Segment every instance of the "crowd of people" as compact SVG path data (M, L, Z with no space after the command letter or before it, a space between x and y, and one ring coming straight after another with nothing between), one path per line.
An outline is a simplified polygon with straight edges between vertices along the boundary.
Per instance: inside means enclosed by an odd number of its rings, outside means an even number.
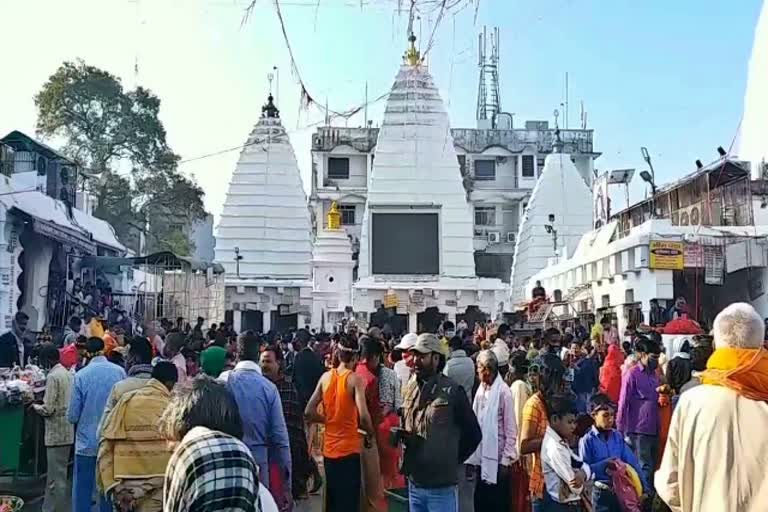
M18 364L29 358L49 370L44 398L30 406L44 418L48 468L44 511L66 510L71 495L72 510L161 511L288 511L321 490L326 511L386 511L385 490L406 489L410 512L442 511L481 512L670 510L686 512L760 509L768 498L760 463L768 452L768 438L755 428L768 418L768 356L763 346L765 324L749 304L734 304L719 313L711 335L694 335L670 350L655 329L642 324L621 340L610 317L591 327L577 321L522 336L506 324L443 323L436 333L393 335L389 329L373 327L362 333L352 324L333 334L302 329L286 334L235 333L230 326L162 320L132 335L97 317L85 322L75 315L58 343L47 341L29 348L22 342L26 318L17 314L12 333L16 350L4 350L6 360ZM71 485L66 474L72 452L74 465Z

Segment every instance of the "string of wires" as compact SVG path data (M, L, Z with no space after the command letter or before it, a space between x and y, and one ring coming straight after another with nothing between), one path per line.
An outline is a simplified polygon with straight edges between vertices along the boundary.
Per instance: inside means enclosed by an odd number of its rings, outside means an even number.
M348 119L358 113L365 105L342 111L333 110L317 101L306 84L299 68L289 36L282 10L282 5L292 5L292 2L283 0L271 0L279 23L282 36L289 56L291 73L298 83L300 88L300 108L307 109L314 108L325 114ZM476 16L480 0L410 0L409 19L409 32L411 28L415 13L426 15L437 13L437 17L432 29L430 37L425 48L424 55L428 53L433 46L438 27L447 13L474 5ZM254 10L258 0L250 0L242 18L241 25L247 23ZM360 1L360 9L375 4L371 0ZM403 0L397 0L398 12L402 9ZM376 98L374 102L386 97L388 93L384 93ZM393 0L382 0L375 5L390 3ZM319 10L321 0L317 0L315 6Z
M253 145L263 144L264 139L256 139L256 140L239 145L226 148L197 156L184 159L176 163L179 165L205 159L240 150ZM286 131L287 136L304 130L322 125L328 120L338 117L348 117L343 115L332 115L327 119L307 124L293 130ZM369 106L387 98L389 94L388 92L372 100L352 108L347 111L356 113Z

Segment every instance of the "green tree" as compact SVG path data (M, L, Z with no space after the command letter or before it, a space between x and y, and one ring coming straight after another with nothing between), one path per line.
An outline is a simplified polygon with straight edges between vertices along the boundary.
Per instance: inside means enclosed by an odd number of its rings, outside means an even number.
M150 90L140 87L126 92L117 76L79 61L64 62L43 86L35 98L38 114L37 131L42 136L62 138L65 142L64 151L75 159L90 177L87 184L99 200L95 215L111 223L122 243L137 251L141 233L145 235L148 252L168 247L167 241L186 256L193 248L191 241L180 242L179 237L185 237L183 228L206 215L202 201L204 193L196 183L179 172L177 168L179 157L169 147L163 125L159 118L160 100Z

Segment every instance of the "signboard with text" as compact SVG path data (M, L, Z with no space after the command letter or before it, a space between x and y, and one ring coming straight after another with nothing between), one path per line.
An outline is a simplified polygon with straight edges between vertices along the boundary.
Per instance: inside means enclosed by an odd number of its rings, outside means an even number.
M667 241L651 240L649 244L649 268L661 270L683 270L684 266L684 244L681 242L671 242Z

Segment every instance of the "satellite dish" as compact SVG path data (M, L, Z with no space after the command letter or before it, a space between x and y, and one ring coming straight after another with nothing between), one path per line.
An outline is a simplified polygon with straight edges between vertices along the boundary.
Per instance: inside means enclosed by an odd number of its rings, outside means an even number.
M627 185L631 181L633 177L635 172L634 168L630 169L623 169L611 171L608 180L608 184L623 184Z

